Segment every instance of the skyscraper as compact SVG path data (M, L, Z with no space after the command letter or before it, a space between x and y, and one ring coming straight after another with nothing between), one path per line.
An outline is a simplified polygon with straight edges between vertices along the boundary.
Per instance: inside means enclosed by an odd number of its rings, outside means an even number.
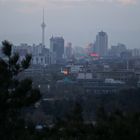
M62 61L64 56L64 41L63 37L51 37L50 42L50 50L53 56L53 60L54 58L57 64L58 61L58 63Z
M68 43L65 48L65 55L67 59L71 59L72 57L72 43Z
M97 53L101 56L106 56L107 55L108 43L108 36L106 32L101 31L101 32L98 33L96 37L95 48L96 46L96 53Z

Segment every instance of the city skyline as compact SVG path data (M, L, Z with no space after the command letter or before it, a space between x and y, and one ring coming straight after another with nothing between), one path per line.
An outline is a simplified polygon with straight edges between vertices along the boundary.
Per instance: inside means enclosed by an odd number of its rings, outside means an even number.
M108 33L109 39L109 46L119 43L123 43L130 48L137 48L140 46L140 42L139 38L140 34L140 30L139 26L140 24L140 20L138 19L140 3L139 1L132 0L114 0L110 1L106 0L102 1L94 0L59 0L47 1L48 3L44 0L39 1L35 0L11 0L11 3L7 0L0 0L0 17L1 21L0 28L0 41L7 39L11 41L15 44L24 43L30 43L28 44L37 43L35 44L41 43L41 33L40 24L42 20L42 7L46 8L45 9L45 18L46 28L45 33L46 37L45 40L48 48L49 46L49 40L52 35L57 36L63 36L67 42L72 42L74 46L80 46L85 47L88 43L92 43L95 41L97 33L102 30Z

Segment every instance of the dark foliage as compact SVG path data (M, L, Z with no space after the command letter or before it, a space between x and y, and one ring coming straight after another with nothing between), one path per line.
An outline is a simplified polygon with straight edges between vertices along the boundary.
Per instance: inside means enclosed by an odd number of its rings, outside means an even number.
M23 108L27 107L32 105L38 101L40 97L40 93L38 89L33 89L32 86L32 81L29 79L25 79L21 81L17 80L17 75L22 71L28 68L30 64L31 56L32 55L26 55L24 61L23 59L20 63L19 59L19 55L17 53L13 54L12 53L12 44L7 41L3 41L2 43L3 47L2 50L5 56L4 59L0 58L0 139L3 140L16 140L29 139L33 136L30 134L30 130L28 130L28 124L25 125L24 119L22 117L20 113Z
M86 122L82 120L81 121L82 115L81 109L77 109L77 105L69 115L71 116L67 116L63 119L58 119L53 128L47 130L43 132L41 132L42 136L41 140L43 140L47 138L50 140L60 140L58 139L67 140L106 140L104 139L113 140L126 140L124 139L130 140L134 139L135 140L139 140L140 138L140 113L125 113L119 110L109 113L106 112L103 107L99 108L97 118L95 122Z

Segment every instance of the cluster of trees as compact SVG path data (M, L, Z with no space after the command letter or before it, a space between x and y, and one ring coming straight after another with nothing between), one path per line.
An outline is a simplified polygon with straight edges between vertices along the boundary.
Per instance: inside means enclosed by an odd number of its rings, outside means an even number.
M118 110L115 111L111 113L107 113L104 109L105 108L100 107L97 112L97 117L95 122L85 122L83 118L82 109L80 105L76 104L73 110L62 119L58 119L54 122L54 126L50 128L46 128L41 131L36 132L37 139L44 140L106 140L104 139L112 140L125 140L123 139L132 140L132 139L139 140L140 138L140 113L125 113Z
M31 56L32 55L27 55L24 57L26 58L21 61L20 62L18 53L12 54L12 45L11 43L7 41L3 41L2 44L2 50L4 54L4 59L0 58L0 139L3 140L16 140L20 139L21 140L23 139L23 135L27 137L27 131L29 134L28 128L28 124L25 124L24 118L23 118L21 114L22 110L23 109L32 105L38 101L40 97L40 91L37 89L33 89L32 86L32 81L29 79L25 79L21 81L18 80L17 77L18 74L26 69L30 66Z
M104 139L113 140L125 140L123 139L132 140L132 139L139 140L140 138L140 113L128 113L122 112L118 110L113 112L105 112L104 108L100 107L97 112L97 117L94 122L88 122L84 121L83 116L83 112L82 108L80 104L76 104L75 106L65 117L55 120L52 126L49 126L41 130L36 130L34 125L30 122L25 122L24 118L21 114L23 109L27 108L35 104L40 98L40 90L32 88L32 81L29 79L25 79L20 81L17 79L17 75L29 67L31 59L31 55L26 55L22 61L19 60L19 54L12 54L12 44L7 41L2 42L2 50L5 56L4 59L0 58L0 139L3 140L106 140Z

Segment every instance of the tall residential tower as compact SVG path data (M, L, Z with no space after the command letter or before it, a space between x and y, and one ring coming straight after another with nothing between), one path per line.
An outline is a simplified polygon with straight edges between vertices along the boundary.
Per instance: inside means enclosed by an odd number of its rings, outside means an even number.
M95 49L97 53L101 56L106 56L107 55L108 45L108 36L106 32L101 31L101 32L98 33L96 37L95 48L97 49Z
M64 55L64 41L63 37L51 37L50 42L50 52L52 53L53 57L53 64L54 62L57 63L61 63L63 61Z

